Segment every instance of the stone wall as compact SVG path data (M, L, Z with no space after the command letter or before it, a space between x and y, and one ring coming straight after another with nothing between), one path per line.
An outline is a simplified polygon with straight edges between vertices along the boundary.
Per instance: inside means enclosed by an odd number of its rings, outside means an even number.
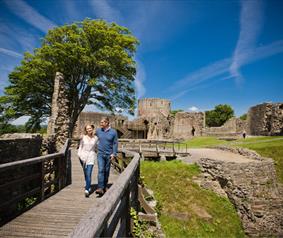
M247 118L248 124L248 128L247 130L248 134L255 135L271 136L272 135L283 135L283 103L264 103L250 108L248 114Z
M57 72L55 77L54 84L54 89L52 99L52 106L51 115L48 124L47 133L48 137L55 137L56 149L59 151L63 146L66 140L71 136L70 127L70 120L69 115L68 100L65 92L65 88L64 77L62 73Z
M214 136L223 135L240 135L246 130L247 126L247 122L242 120L238 118L232 117L234 118L230 118L227 122L226 120L225 124L219 127L206 127L204 131L204 134L207 135L216 135Z
M177 139L188 138L192 137L193 136L200 136L202 135L205 121L205 117L203 112L180 112L176 113L175 118L173 124L172 137Z
M0 164L31 158L35 157L40 156L40 153L42 141L42 137L38 134L28 135L10 134L10 136L5 136L5 135L1 138L0 139L0 153L1 157L0 160ZM18 137L21 136L20 138Z
M170 115L171 105L170 101L165 99L151 98L144 98L146 99L142 99L138 100L138 116L141 117L151 117L158 116L161 114L166 117Z
M281 237L283 234L283 207L282 190L277 183L273 161L270 159L246 163L238 163L219 161L204 158L199 161L202 171L209 176L212 181L217 181L225 192L230 200L234 205L242 221L243 226L247 235L253 237L266 237L272 236Z

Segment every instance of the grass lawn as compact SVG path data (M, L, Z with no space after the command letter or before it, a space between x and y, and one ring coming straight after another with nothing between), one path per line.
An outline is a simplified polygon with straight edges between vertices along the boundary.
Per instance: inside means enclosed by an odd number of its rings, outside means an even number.
M215 137L195 137L191 139L184 142L186 145L187 143L188 148L199 148L211 146L221 145L229 143L228 141L218 139ZM183 144L182 146L184 146Z
M240 220L233 206L228 199L222 198L210 191L202 189L196 184L192 182L192 177L200 173L199 168L195 165L191 165L185 164L179 161L161 162L154 162L144 161L141 165L141 173L144 178L146 186L153 190L156 198L160 205L161 214L160 219L166 237L244 237L244 232L241 226Z

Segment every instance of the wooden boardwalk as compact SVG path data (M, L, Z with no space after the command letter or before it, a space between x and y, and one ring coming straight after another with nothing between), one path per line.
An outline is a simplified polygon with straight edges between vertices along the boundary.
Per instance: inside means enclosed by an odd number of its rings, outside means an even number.
M72 160L72 184L66 187L59 192L11 221L0 228L0 237L67 237L72 231L82 218L91 208L95 206L98 199L95 193L92 193L89 198L85 198L84 193L84 178L81 166L76 155L76 151L72 151L71 162ZM92 188L94 189L97 182L97 165L95 165L92 176ZM116 181L119 174L111 168L109 184L114 183L111 181Z

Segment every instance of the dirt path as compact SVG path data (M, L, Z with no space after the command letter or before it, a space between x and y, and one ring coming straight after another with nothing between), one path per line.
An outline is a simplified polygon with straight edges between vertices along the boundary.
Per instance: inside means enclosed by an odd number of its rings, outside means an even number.
M194 163L198 161L199 159L204 158L208 158L210 159L223 161L227 162L242 163L259 162L259 161L237 154L231 152L219 150L218 149L200 148L196 148L198 149L189 149L188 152L192 155L181 159L184 160L186 162L190 163Z

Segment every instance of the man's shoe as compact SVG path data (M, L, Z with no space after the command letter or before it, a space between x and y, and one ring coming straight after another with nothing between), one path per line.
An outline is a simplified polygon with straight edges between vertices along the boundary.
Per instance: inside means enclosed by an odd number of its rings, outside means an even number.
M95 192L97 193L95 194L103 195L104 193L103 189L99 188L98 189L97 188Z
M89 197L89 191L87 190L85 190L85 197Z
M104 192L105 194L108 190L107 186L104 190Z

